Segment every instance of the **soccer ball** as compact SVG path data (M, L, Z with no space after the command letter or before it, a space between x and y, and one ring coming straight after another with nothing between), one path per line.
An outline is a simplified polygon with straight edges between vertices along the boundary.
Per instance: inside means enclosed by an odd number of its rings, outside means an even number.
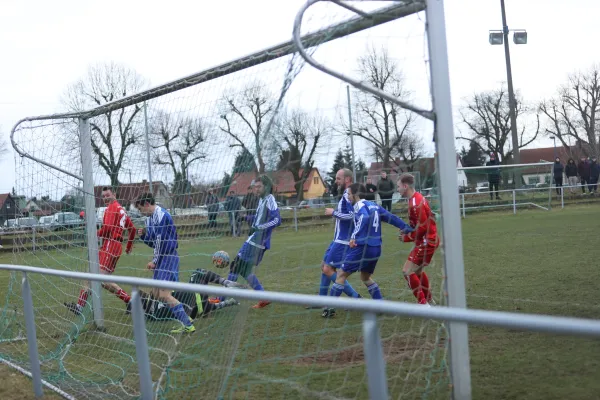
M225 251L221 250L214 253L212 257L212 264L218 268L224 268L228 266L230 262L230 258L229 254Z

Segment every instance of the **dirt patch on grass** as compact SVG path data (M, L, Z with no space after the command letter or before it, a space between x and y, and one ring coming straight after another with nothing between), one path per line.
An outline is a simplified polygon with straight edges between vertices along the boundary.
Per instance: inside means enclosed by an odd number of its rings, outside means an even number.
M438 343L430 342L424 342L413 336L396 336L382 340L384 357L387 362L401 362L409 359L421 357L424 354L430 354L437 348L441 350L445 347L445 339L441 337ZM326 364L336 364L340 363L344 365L359 364L364 363L364 347L362 339L360 341L342 349L336 349L329 351L321 351L315 354L300 358L294 361L295 364L303 365Z

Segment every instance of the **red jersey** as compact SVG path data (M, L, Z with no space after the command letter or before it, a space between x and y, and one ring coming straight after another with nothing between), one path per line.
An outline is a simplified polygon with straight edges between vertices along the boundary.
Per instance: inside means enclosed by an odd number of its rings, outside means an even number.
M103 223L102 227L98 230L97 235L105 239L122 242L123 238L123 232L126 228L129 233L127 248L128 252L132 248L136 233L135 228L131 220L121 205L116 201L111 202L104 212Z
M409 225L414 228L414 231L405 236L404 242L409 242L414 241L417 246L427 244L437 246L438 242L437 228L435 220L436 218L424 196L420 192L415 192L409 200Z

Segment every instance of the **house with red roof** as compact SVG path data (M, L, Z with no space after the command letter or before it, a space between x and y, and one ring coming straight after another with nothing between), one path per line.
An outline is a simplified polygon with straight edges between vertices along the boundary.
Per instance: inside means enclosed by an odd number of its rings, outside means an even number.
M124 208L128 209L134 205L135 201L141 194L150 192L150 184L146 179L141 182L136 183L120 184L115 193L118 201ZM167 186L161 181L152 182L152 192L157 203L166 208L170 208L172 203L170 194ZM111 185L100 185L94 187L95 206L97 208L105 206L102 199L102 187Z
M279 196L284 197L292 201L296 200L296 183L291 172L287 170L268 172L264 173L269 176L274 182L273 194ZM326 186L317 168L312 168L307 178L303 184L303 199L309 199L321 197L326 193ZM248 190L256 176L255 172L236 173L232 179L232 183L229 188L229 192L233 191L236 196L242 196L247 194Z
M577 164L581 156L585 156L585 152L580 147L576 146L566 147L560 146L558 147L553 147L522 149L520 151L520 159L522 164L531 164L545 162L554 162L555 158L559 157L564 166L569 158L573 158L576 164ZM522 170L522 177L525 184L532 185L540 183L551 183L552 179L552 166L533 166ZM563 177L563 181L566 181L566 177Z
M418 187L419 190L429 186L434 186L433 180L435 175L436 165L435 157L423 157L409 164L397 157L386 171L389 178L395 183L402 173L410 173L415 175L416 180L424 187ZM366 179L370 179L376 186L384 169L382 162L374 162L370 165ZM467 177L464 171L458 170L458 183L460 187L467 187ZM457 153L457 168L462 167L462 162Z

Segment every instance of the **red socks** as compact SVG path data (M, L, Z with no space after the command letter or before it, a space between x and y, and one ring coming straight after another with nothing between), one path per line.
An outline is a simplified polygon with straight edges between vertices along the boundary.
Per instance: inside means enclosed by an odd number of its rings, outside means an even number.
M421 278L420 276L421 286L425 297L428 302L430 301L432 297L431 298L430 286L427 274L425 272L421 272Z
M126 303L130 303L129 302L131 298L126 292L121 289L119 289L117 293L115 295L120 299Z
M82 289L80 292L79 298L77 303L79 307L84 308L87 302L87 299L89 294L87 290ZM124 302L128 304L131 299L130 295L121 289L115 294L115 295Z
M411 289L419 304L427 304L428 297L430 296L429 286L429 282L427 277L425 273L421 273L422 277L421 280L414 272L408 276L404 276L407 281L410 289ZM425 277L424 282L423 281L423 276Z
M88 291L84 289L81 289L77 305L82 308L85 307L87 301L88 295Z

